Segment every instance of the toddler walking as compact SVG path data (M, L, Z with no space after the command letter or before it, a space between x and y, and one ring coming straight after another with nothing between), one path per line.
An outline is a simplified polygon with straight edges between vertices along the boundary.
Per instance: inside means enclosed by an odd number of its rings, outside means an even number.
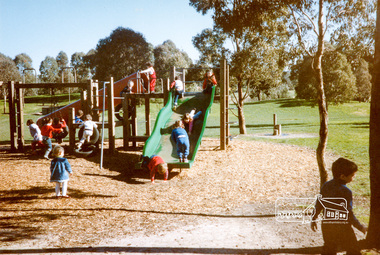
M64 150L63 147L59 146L55 146L53 152L54 159L52 160L50 168L51 175L50 178L50 182L55 182L56 184L55 190L56 192L56 197L58 198L62 197L65 198L69 198L71 197L67 195L67 189L68 185L69 175L72 175L72 170L70 165L67 159L63 158L64 154ZM61 191L61 183L62 185L62 194Z
M92 121L92 116L89 114L88 113L85 117L85 121L78 127L80 128L84 127L84 129L82 137L80 141L77 146L77 147L79 150L85 141L89 142L90 140L90 138L93 134L93 129L98 127L96 123Z
M176 143L177 148L177 152L180 162L182 162L187 163L188 161L187 156L188 158L190 144L188 135L185 129L184 130L184 126L183 121L179 120L174 123L173 130L172 129L171 137Z

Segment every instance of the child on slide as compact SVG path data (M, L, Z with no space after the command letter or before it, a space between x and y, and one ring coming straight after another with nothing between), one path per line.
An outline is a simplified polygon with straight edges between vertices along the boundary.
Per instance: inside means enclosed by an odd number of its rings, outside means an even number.
M177 120L173 126L173 131L172 129L171 137L176 144L177 150L177 154L179 158L179 161L182 162L186 163L188 162L189 148L190 146L189 137L184 127L182 120Z
M195 107L190 113L186 113L182 118L183 123L185 127L185 129L188 133L188 135L191 135L193 127L194 121L198 119L202 114L202 111L198 111L195 115L196 109Z

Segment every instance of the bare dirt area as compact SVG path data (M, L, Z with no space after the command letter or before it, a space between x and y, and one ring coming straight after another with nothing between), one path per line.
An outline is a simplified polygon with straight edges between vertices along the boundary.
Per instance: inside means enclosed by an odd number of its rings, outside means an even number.
M49 171L50 161L25 153L11 153L2 149L0 155L0 254L65 254L69 253L92 254L241 254L293 254L320 253L322 244L321 232L313 233L307 224L277 222L275 215L275 200L284 197L315 197L319 189L318 171L314 151L298 147L269 143L234 140L226 151L218 150L219 140L204 139L192 169L173 169L167 182L159 178L154 185L150 183L149 174L134 168L135 163L139 161L141 150L132 152L119 150L114 156L105 154L103 170L99 168L99 156L88 158L77 158L72 155L66 155L74 171L69 183L69 199L55 199L54 184L49 182ZM329 162L335 159L335 155L329 155ZM117 141L119 147L122 141Z

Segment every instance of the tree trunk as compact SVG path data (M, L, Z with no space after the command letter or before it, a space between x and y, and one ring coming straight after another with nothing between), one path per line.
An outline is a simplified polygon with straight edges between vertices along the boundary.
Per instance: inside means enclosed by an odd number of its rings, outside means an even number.
M242 87L243 84L240 77L239 76L238 85L238 112L239 128L240 134L246 134L246 126L244 112L243 110L244 104L243 85Z
M318 26L319 30L318 43L318 48L314 60L314 68L317 82L318 86L317 88L318 96L318 101L320 121L320 129L319 134L320 138L316 152L317 161L319 169L320 175L320 185L322 186L327 180L327 175L325 159L325 153L327 144L328 132L328 114L325 94L324 91L323 77L322 68L322 58L324 51L324 42L323 5L323 0L319 0L319 17Z
M370 246L374 248L380 248L380 172L380 0L378 0L376 29L375 36L375 59L374 68L375 72L374 83L372 87L371 96L370 119L370 137L369 146L370 168L370 182L371 198L370 217L368 229L368 233L366 239Z

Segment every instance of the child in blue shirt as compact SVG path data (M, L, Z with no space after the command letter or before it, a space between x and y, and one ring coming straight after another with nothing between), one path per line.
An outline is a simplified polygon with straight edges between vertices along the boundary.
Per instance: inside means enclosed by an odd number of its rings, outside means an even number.
M63 147L59 146L55 146L53 150L53 154L54 158L51 163L50 170L51 174L50 178L50 182L54 182L56 183L56 187L55 189L57 198L63 197L64 198L69 198L71 197L67 195L67 189L69 177L69 175L72 175L72 170L70 165L67 159L63 158L64 154L64 150ZM62 193L60 193L61 185L62 183Z
M187 163L188 161L187 156L188 158L190 144L188 135L185 129L184 130L184 126L183 121L179 120L174 123L173 130L172 129L171 137L176 143L177 148L177 152L180 162L182 162Z
M323 254L336 254L338 247L347 251L347 254L361 254L355 234L352 227L353 226L365 234L367 229L366 227L361 224L355 216L352 210L353 208L353 204L352 191L345 185L352 181L358 169L356 164L348 159L340 158L332 164L333 179L323 184L321 191L322 198L331 199L343 199L347 202L348 220L323 219L321 226L324 243ZM312 218L311 227L313 231L317 230L316 220L318 216L323 209L323 205L317 200L315 207L315 213Z

